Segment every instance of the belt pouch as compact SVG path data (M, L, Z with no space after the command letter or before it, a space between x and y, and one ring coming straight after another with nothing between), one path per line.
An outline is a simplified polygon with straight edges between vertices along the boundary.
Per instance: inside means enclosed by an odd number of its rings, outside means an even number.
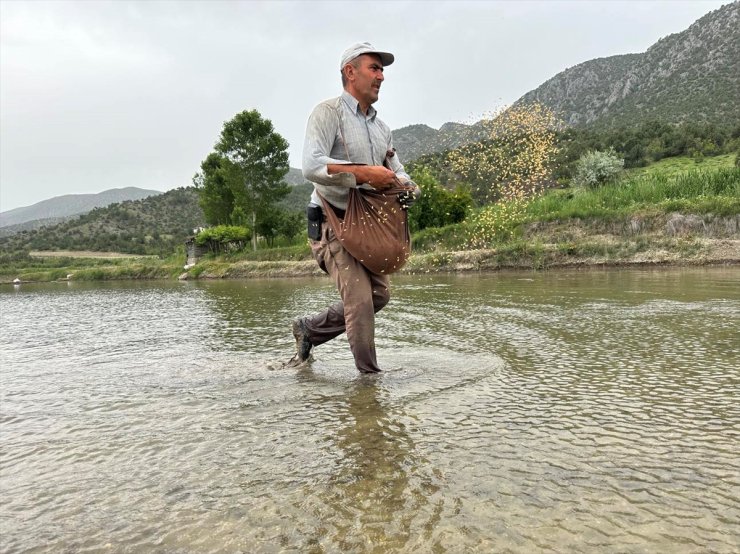
M313 204L309 204L306 211L307 217L307 233L309 239L317 241L321 239L321 230L323 215L321 207Z

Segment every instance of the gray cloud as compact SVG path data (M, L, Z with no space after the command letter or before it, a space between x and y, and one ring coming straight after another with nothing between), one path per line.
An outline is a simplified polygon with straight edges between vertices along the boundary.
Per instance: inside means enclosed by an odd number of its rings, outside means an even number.
M0 210L4 211L61 194L95 192L128 185L163 190L186 185L217 139L223 123L241 110L257 108L290 143L291 165L298 167L305 123L309 111L319 100L339 94L339 54L352 42L367 40L396 54L397 62L386 71L386 79L377 108L392 129L419 122L438 127L446 121L471 121L486 112L509 103L567 67L594 58L644 50L664 35L681 31L704 14L728 2L702 1L498 2L64 2L0 1Z

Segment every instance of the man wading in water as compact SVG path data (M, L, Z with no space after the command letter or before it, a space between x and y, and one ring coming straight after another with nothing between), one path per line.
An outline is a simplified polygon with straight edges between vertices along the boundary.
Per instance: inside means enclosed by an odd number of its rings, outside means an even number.
M375 347L375 314L387 304L390 298L388 276L370 272L344 248L326 221L320 195L340 218L344 218L350 188L363 187L383 190L399 182L415 186L393 152L390 128L379 119L372 105L378 100L380 88L384 80L384 68L394 62L393 54L378 51L368 43L358 43L347 49L341 56L340 69L344 91L340 97L324 101L315 107L308 120L303 155L303 176L315 185L307 211L310 242L313 254L320 267L332 277L340 294L341 300L320 313L293 320L292 329L297 345L297 352L290 365L297 365L309 359L313 347L325 343L346 331L357 369L364 373L379 373ZM417 187L413 196L404 199L407 208L419 194Z

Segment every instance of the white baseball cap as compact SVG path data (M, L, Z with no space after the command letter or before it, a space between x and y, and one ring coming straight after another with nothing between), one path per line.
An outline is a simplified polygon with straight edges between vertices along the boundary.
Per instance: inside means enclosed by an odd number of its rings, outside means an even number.
M369 42L363 42L354 44L344 51L341 57L340 70L342 70L346 65L359 56L365 54L375 54L379 56L384 67L392 64L395 58L393 54L386 52L379 51L372 46Z

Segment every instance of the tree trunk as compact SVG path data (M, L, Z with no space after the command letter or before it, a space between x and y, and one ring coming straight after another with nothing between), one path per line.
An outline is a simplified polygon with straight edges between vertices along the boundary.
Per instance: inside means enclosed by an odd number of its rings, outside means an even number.
M255 251L256 253L257 247L257 240L256 219L256 211L252 210L252 235L253 251Z

